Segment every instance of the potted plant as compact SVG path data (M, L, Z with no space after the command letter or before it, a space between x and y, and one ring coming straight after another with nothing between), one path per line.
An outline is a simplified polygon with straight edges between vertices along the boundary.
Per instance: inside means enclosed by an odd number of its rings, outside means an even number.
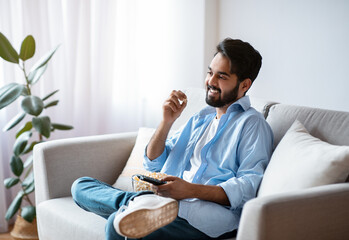
M9 220L19 212L17 219L25 220L20 225L27 225L36 222L36 212L34 203L30 199L28 195L34 191L33 162L32 150L35 145L45 141L50 138L52 132L56 130L69 130L74 127L68 125L53 123L49 116L45 115L45 109L56 106L59 100L49 100L59 91L56 90L43 97L33 95L32 88L40 79L47 68L48 62L56 51L58 46L50 51L34 64L29 73L26 68L26 61L34 56L35 50L35 39L30 35L25 38L21 44L20 53L16 51L6 37L0 31L0 57L9 62L17 65L23 73L24 80L22 83L14 82L9 83L0 88L0 110L8 106L17 100L20 100L21 109L18 114L3 127L3 131L9 131L17 126L27 118L27 120L22 126L17 128L16 137L13 147L13 154L10 161L10 167L14 176L4 180L4 184L6 188L11 188L20 184L20 189L7 211L5 218ZM11 234L14 237L20 238L20 236L15 236L17 221ZM25 200L28 204L23 204Z

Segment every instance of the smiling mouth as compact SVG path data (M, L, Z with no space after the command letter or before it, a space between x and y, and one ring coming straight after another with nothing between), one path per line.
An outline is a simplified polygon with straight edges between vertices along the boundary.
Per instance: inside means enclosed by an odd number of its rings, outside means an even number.
M217 94L221 92L221 90L213 86L209 85L207 86L208 90L207 91L211 93Z

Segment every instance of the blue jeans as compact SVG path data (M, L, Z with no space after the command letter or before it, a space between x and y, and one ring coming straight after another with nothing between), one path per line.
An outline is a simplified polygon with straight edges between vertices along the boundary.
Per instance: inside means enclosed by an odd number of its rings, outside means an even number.
M87 211L92 212L106 219L107 221L105 229L106 240L112 240L123 239L125 238L116 233L113 224L114 218L117 211L122 205L127 205L129 201L138 196L144 194L153 194L149 191L137 192L128 192L117 189L107 184L93 178L87 177L78 178L73 184L71 190L74 201L83 209ZM164 239L168 240L187 239L211 239L210 237L193 227L184 219L178 217L171 223L155 231L142 239Z

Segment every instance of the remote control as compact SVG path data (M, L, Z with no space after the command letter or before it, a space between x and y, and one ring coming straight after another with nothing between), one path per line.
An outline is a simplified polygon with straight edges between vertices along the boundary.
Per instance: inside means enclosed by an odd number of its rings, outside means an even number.
M162 181L154 178L139 174L136 175L140 180L148 182L154 185L161 185L167 183L166 181Z

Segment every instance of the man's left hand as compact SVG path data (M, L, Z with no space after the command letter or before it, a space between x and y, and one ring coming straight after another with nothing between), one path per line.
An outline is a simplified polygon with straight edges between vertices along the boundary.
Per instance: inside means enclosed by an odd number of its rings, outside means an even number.
M162 185L154 186L153 188L158 195L165 197L169 197L174 199L179 200L190 198L197 198L202 200L214 202L222 205L229 206L230 202L225 192L222 187L214 185L206 185L191 183L184 180L180 178L172 176L168 176L162 179L168 183Z
M162 180L167 182L166 184L155 186L153 187L156 193L161 196L165 197L169 197L178 200L189 198L193 198L194 196L192 195L193 191L193 184L190 183L180 178L172 176L168 176L162 179Z

